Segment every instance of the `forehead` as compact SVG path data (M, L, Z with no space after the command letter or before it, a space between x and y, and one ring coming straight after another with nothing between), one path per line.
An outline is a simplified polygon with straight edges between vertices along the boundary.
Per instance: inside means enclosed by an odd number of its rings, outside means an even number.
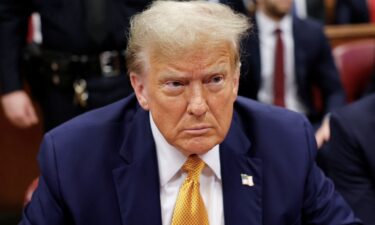
M160 70L164 70L168 68L173 68L177 70L187 71L194 70L199 70L203 71L208 70L215 70L219 69L226 70L235 68L235 57L233 49L227 45L223 45L216 48L205 48L189 49L178 54L174 54L171 56L160 54L156 51L150 55L149 62L151 68Z

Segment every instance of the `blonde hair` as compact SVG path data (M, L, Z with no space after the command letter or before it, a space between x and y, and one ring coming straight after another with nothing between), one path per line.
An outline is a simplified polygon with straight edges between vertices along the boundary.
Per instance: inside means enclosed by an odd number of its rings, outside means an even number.
M130 32L126 54L126 59L128 71L142 74L147 67L151 55L168 60L203 50L215 50L218 46L229 45L233 55L233 61L234 65L239 65L239 56L240 42L243 37L251 26L246 16L233 12L229 7L222 4L199 1L185 2L163 1L155 1L150 7L141 13L136 15L131 19Z

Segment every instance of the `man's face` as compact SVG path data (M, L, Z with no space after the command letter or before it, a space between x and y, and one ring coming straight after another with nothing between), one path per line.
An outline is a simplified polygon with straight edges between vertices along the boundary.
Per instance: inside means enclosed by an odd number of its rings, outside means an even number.
M260 0L262 3L266 14L267 14L272 17L279 19L283 17L290 12L291 7L293 2L293 0Z
M233 104L237 95L239 74L238 68L234 68L229 49L226 47L213 51L199 52L167 62L151 57L150 62L150 66L146 74L139 75L131 74L131 81L139 102L143 108L150 111L157 127L169 143L181 151L184 155L197 154L203 154L215 146L223 141L229 129L232 118L233 108Z

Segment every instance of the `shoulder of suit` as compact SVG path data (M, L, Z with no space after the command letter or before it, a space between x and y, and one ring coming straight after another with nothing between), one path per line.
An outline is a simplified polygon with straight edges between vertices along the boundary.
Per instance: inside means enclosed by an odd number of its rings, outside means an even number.
M362 122L366 124L368 120L375 120L375 94L371 94L371 95L364 97L361 99L356 101L339 109L334 112L334 116L338 117L341 120L343 120L354 123L354 124Z
M322 23L316 20L309 18L302 19L295 16L293 16L293 20L295 25L301 28L306 29L323 30L324 26Z

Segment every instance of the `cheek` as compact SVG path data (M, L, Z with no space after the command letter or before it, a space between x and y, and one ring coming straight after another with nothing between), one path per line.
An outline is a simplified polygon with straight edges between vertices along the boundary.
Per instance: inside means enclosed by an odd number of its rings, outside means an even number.
M170 144L175 138L176 133L175 127L176 129L176 124L174 120L174 118L172 118L168 115L164 113L157 112L153 111L155 112L152 112L152 115L155 123L161 133L166 139Z
M228 126L228 121L231 121L233 110L233 104L236 98L236 95L231 92L233 91L229 91L224 95L216 96L215 98L211 98L209 104L212 112L217 122L222 128Z
M177 132L175 131L178 127L180 122L181 121L185 111L185 105L184 105L182 100L178 101L170 99L169 100L167 96L163 101L153 101L150 105L150 110L153 116L153 118L159 129L164 134L168 134L168 136L171 136L169 135Z
M235 80L235 78L228 88L225 89L227 90L223 92L221 96L218 97L217 101L220 102L221 105L223 105L223 107L229 107L225 105L232 105L236 99L237 98L238 88L238 80Z
M156 115L157 114L165 120L167 121L171 121L171 123L174 123L180 120L181 116L182 117L186 110L186 104L184 100L180 98L170 97L165 97L160 101L154 101L153 106Z

